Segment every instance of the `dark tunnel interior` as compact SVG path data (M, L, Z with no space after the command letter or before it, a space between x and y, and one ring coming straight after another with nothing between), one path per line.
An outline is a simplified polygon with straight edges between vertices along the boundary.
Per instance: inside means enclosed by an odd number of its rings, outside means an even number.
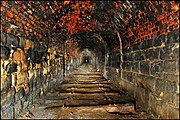
M174 0L168 1L143 1L121 0L75 0L27 1L20 0L10 1L1 0L1 5L1 68L1 119L7 118L11 119L16 118L21 114L25 112L29 118L36 118L35 113L41 115L39 112L34 112L34 116L30 115L30 108L36 105L54 104L48 96L56 95L54 101L63 100L67 97L64 91L68 92L70 91L68 86L72 85L72 91L76 91L79 96L80 91L86 93L96 91L100 94L109 95L115 89L121 93L126 93L129 97L119 98L114 97L111 99L124 100L130 97L135 101L134 108L130 109L128 105L124 107L137 112L131 112L129 116L133 119L141 113L138 110L148 113L140 115L147 119L150 113L154 118L171 119L179 119L179 1ZM56 118L63 118L63 113L66 119L70 119L75 113L69 113L68 108L61 113L56 110ZM84 103L75 100L71 101L73 95L67 94L71 96L69 102L65 102L62 106L70 104ZM94 98L98 99L97 103L101 102L101 96L87 97L81 96L83 100L86 98L90 99ZM86 78L89 83L81 88L77 86ZM109 113L103 115L107 117L119 119L120 117ZM103 80L112 83L111 89L107 87ZM49 112L44 112L42 116L51 119ZM110 104L108 100L102 101L103 104ZM95 103L94 101L86 101L89 105ZM94 84L94 80L98 81L98 84ZM76 119L83 119L83 117L77 117ZM122 106L118 108L118 112L125 109L119 110ZM92 108L91 112L98 109ZM106 112L110 109L106 106ZM102 112L94 112L95 115ZM92 87L89 91L88 85ZM98 85L98 90L94 88ZM58 91L64 92L57 93Z

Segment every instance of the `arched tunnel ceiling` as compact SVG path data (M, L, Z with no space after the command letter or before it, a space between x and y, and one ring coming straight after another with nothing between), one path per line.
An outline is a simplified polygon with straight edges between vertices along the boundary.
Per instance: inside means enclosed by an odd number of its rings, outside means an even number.
M120 32L123 41L123 47L126 47L130 45L130 43L134 44L141 41L146 38L139 37L142 30L140 28L146 25L161 25L162 23L157 22L157 20L164 17L163 14L167 13L169 14L173 11L178 11L179 7L178 6L179 2L175 1L130 1L126 0L120 1L121 0L109 1L81 1L74 0L70 1L2 1L2 6L1 8L2 14L6 14L7 18L1 18L6 20L1 24L5 29L8 33L10 27L14 29L17 29L23 33L24 33L32 38L36 37L37 38L45 41L52 44L52 46L64 43L68 39L73 39L73 37L77 38L76 34L77 35L83 31L99 34L107 44L110 49L115 49L119 47L116 31ZM89 42L86 47L90 47L95 43ZM15 25L15 27L10 26L10 24L6 24L7 21ZM90 35L88 34L84 40L88 40ZM81 42L82 46L88 42ZM178 18L177 21L172 21L178 23ZM3 12L5 8L6 13ZM20 23L16 22L20 20ZM25 31L22 29L24 27ZM20 17L18 16L20 13Z

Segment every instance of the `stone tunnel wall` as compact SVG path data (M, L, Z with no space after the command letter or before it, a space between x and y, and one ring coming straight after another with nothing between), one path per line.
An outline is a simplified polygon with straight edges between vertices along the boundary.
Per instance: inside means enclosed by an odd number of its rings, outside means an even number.
M179 33L177 29L165 35L161 35L155 39L151 40L147 40L143 42L130 47L123 50L123 64L122 79L119 83L122 88L130 92L130 93L137 101L137 106L141 106L142 109L150 111L162 118L178 118L179 112L179 37Z
M46 49L42 46L38 45L30 40L15 36L11 34L7 33L1 33L1 114L2 118L14 118L18 115L23 111L27 110L31 105L38 103L38 98L43 95L46 91L51 89L55 82L59 82L62 81L63 73L62 65L62 61L61 57L56 57L55 52L50 49Z
M124 29L123 34L121 34L122 42L122 55L123 59L119 67L120 56L119 51L109 53L109 63L107 66L107 74L109 79L113 81L117 88L122 89L128 92L130 96L134 97L136 100L136 107L143 109L143 110L151 112L158 117L165 118L179 118L179 17L179 11L178 4L175 4L172 0L172 2L164 4L160 2L158 4L163 6L162 11L165 11L162 13L157 12L158 7L156 6L151 10L156 16L149 18L145 16L141 16L141 20L135 17L126 17L131 21L131 20L136 22L128 22L124 28L129 28L126 30ZM166 9L169 5L173 7L168 10ZM146 12L147 11L142 11L139 13ZM152 14L149 11L148 14ZM115 58L119 56L119 59ZM139 16L134 14L132 15ZM157 20L150 20L155 19Z

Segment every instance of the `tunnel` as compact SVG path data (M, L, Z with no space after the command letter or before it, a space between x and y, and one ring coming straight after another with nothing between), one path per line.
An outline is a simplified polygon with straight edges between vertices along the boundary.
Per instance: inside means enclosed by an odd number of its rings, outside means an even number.
M179 119L179 2L174 0L170 1L142 1L120 0L99 1L91 0L80 0L58 1L54 0L50 1L22 1L18 0L12 1L4 1L1 1L1 101L1 119Z

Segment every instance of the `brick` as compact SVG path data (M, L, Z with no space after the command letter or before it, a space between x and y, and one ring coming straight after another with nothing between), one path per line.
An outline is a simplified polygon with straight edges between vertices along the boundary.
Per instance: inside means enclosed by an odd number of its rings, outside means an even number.
M151 65L151 70L150 68L151 75L154 75L152 76L163 78L164 77L163 73L164 67L164 62L162 61L154 61L156 62L152 62Z
M164 63L164 72L171 73L176 73L177 71L176 72L176 67L179 67L177 66L176 65L176 61L174 60L165 60Z
M6 13L7 16L11 18L13 18L13 13L7 10Z
M140 71L141 73L149 75L150 73L150 63L148 62L143 61L141 62L140 63Z

